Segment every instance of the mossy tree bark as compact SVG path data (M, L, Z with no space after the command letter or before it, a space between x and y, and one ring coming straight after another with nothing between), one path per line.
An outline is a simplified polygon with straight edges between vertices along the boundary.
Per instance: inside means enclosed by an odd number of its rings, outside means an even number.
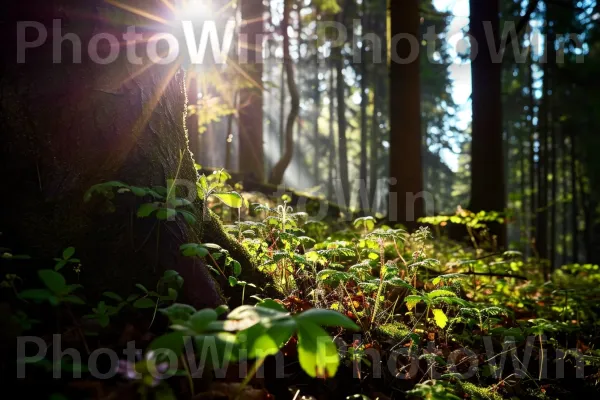
M181 244L200 241L216 243L229 250L242 264L248 279L257 279L249 255L225 233L216 218L202 222L202 203L197 199L193 210L200 223L192 227L181 220L159 222L153 218L138 219L135 215L139 200L124 195L115 197L116 210L108 214L99 200L84 205L83 194L94 184L116 180L141 187L166 186L166 179L178 178L195 184L197 175L189 149L185 125L186 103L183 72L177 63L166 65L151 64L145 57L141 66L129 63L124 47L114 62L102 65L92 61L87 52L88 42L96 34L113 35L121 39L128 25L134 25L146 36L157 32L155 22L136 17L101 0L83 2L78 0L27 0L19 2L6 2L0 6L2 34L10 48L3 51L0 74L0 127L4 136L0 150L1 161L0 174L11 195L1 197L3 243L43 259L57 256L66 246L74 246L83 266L79 279L90 296L109 290L131 293L137 282L152 286L165 270L174 269L184 277L184 300L198 307L215 306L223 302L218 285L201 262L182 256L179 250ZM34 21L42 23L49 32L47 43L26 52L26 63L17 64L17 21ZM82 63L73 63L71 44L64 42L62 63L53 64L52 25L54 19L60 19L63 34L75 33L82 43ZM164 17L168 12L161 1L136 1L125 3ZM105 40L98 42L98 54L105 58L111 50ZM32 42L37 36L36 29L28 29L26 39ZM137 52L141 57L146 55L145 46Z

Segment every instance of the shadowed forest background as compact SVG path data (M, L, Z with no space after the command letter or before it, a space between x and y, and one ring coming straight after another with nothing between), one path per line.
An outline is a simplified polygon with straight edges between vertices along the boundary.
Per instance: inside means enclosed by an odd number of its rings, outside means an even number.
M600 377L600 164L595 155L600 145L600 2L587 0L24 0L0 4L0 172L5 190L0 198L0 373L7 378L7 392L50 399L449 399L555 399L597 396Z

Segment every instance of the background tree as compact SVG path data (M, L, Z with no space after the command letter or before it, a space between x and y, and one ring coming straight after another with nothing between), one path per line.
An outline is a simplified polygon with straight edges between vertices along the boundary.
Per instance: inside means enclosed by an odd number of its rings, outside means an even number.
M392 55L397 54L397 60L392 59L390 70L391 78L390 93L390 178L398 181L389 189L397 194L397 204L390 204L390 208L396 207L399 220L409 227L416 227L417 219L424 216L424 201L419 197L414 204L407 204L407 194L419 195L423 190L422 159L421 102L419 48L419 41L413 48L414 41L403 39L396 43L392 43ZM408 35L414 38L419 38L420 22L419 2L415 0L409 0L400 2L392 1L390 5L391 15L391 36ZM407 218L407 210L414 210L414 218Z

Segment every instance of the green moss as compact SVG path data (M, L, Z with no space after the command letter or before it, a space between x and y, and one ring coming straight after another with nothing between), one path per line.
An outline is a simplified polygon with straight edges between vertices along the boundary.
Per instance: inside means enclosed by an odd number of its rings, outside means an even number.
M474 399L489 400L501 400L504 398L496 392L490 388L481 387L476 385L472 383L467 382L459 381L458 386L461 391L469 395Z
M410 329L403 324L395 322L391 323L385 324L378 327L378 332L386 336L395 340L402 340L406 338L410 333Z

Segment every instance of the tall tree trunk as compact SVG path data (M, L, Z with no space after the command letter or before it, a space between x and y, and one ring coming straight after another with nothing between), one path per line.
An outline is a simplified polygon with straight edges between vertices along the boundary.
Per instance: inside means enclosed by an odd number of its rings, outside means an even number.
M387 96L389 84L389 76L387 50L387 0L378 0L377 14L372 17L377 30L376 34L382 39L382 46L379 50L382 54L382 62L374 66L375 70L378 71L375 83L373 96L374 100L374 106L371 125L370 147L369 186L369 198L372 203L373 211L376 212L377 203L376 199L377 187L381 162L379 155L382 139L381 120L379 114L384 114L385 102Z
M350 206L350 187L348 167L348 155L346 131L347 130L346 109L346 83L343 73L345 66L344 56L342 47L340 46L335 50L336 80L337 112L338 130L338 160L339 162L337 179L341 184L343 199L336 199L336 203L341 204L345 206ZM338 14L338 22L342 24L345 22L345 17L346 11Z
M262 55L264 27L263 17L265 10L262 0L241 0L241 11L242 23L240 27L240 34L248 40L249 55L246 73L253 83L253 87L240 90L240 104L244 106L240 109L239 122L239 169L247 174L249 178L259 182L264 180L263 118L263 97L262 76L263 70Z
M506 209L505 176L503 154L501 83L502 64L493 61L489 41L495 43L497 49L500 37L499 30L499 5L497 0L484 1L476 0L470 0L470 31L478 46L478 54L472 61L472 108L473 106L471 157L471 199L470 208L474 211L495 211L502 212ZM497 236L498 242L501 246L505 244L506 234L505 226L494 225L491 232ZM493 37L489 39L483 26L491 23Z
M577 186L578 178L577 162L576 139L576 135L574 130L571 130L570 151L571 184L572 196L571 216L572 234L573 235L572 242L572 263L579 263L579 255L580 251L579 246L579 197L578 195L579 191Z
M550 156L551 160L550 173L552 177L550 191L550 240L549 247L550 267L553 272L556 266L556 255L557 251L556 247L557 227L557 185L558 181L557 174L557 156L558 138L554 116L555 110L553 98L556 90L554 77L556 68L556 52L555 48L556 38L556 22L554 5L547 4L547 57L546 62L548 66L547 70L548 74L548 87L545 91L548 102L548 125L547 125L550 142Z
M530 158L529 162L530 166L529 175L531 195L530 196L530 209L531 213L529 234L530 242L533 246L533 250L537 253L537 229L538 209L537 192L539 189L536 182L539 157L536 162L536 154L535 145L538 140L536 133L535 116L535 106L536 104L534 94L534 82L531 55L528 59L528 73L529 103L528 101L530 118L529 122L530 136ZM533 49L533 44L531 44L530 53Z
M141 187L166 186L166 179L178 178L195 187L197 175L189 149L184 120L186 115L184 76L178 65L154 65L144 56L143 65L130 64L124 52L113 62L105 65L94 63L86 54L80 64L72 63L69 55L59 64L52 64L53 47L50 40L38 48L28 50L25 64L16 64L16 21L39 21L51 32L53 19L62 20L64 33L74 33L86 44L94 34L107 33L122 37L126 26L136 23L130 14L103 1L70 1L70 7L59 7L55 1L2 2L0 10L4 22L0 28L7 45L0 61L0 127L4 135L0 150L2 161L0 172L6 183L19 196L2 196L0 210L4 236L15 251L24 251L35 257L50 259L69 246L74 246L84 266L80 279L90 300L108 289L124 294L130 293L135 283L154 285L165 270L175 269L185 278L184 299L199 307L217 305L223 302L217 286L202 262L181 255L179 248L184 243L204 241L219 243L248 268L250 275L255 272L247 254L239 244L231 241L218 222L211 217L203 221L202 202L196 198L192 211L198 220L197 224L188 224L181 218L160 222L153 218L135 218L137 207L144 201L128 195L119 195L114 200L114 210L99 196L93 197L90 203L83 203L84 193L94 184L117 180ZM135 5L144 10L157 11L157 2L138 1ZM138 31L149 36L165 26L138 27ZM100 54L107 54L111 49L99 43ZM65 270L68 279L76 279ZM138 54L145 54L140 46Z
M421 195L424 189L423 180L421 115L420 65L419 57L415 58L416 52L420 52L420 47L412 48L410 40L400 40L392 51L402 62L392 59L390 70L391 75L390 94L390 175L391 181L390 191L396 193L397 203L389 205L390 216L395 211L400 222L404 223L409 229L417 227L417 220L425 215L424 203L422 198L417 198L414 204L408 204L409 197ZM420 29L419 0L391 1L391 36L407 34L414 38L419 38Z
M319 59L318 43L315 44L315 58L314 62L315 72L315 78L313 82L314 88L313 101L314 99L314 113L313 136L313 149L314 153L313 160L313 176L315 185L320 185L320 170L321 150L321 146L319 128L319 121L321 114L321 95L319 73L320 72Z
M569 222L569 204L567 201L569 190L569 179L568 150L568 142L566 133L564 123L560 123L559 127L561 135L561 163L562 193L561 197L562 205L562 216L561 220L562 224L562 246L563 250L562 255L562 265L566 265L568 262L568 256L569 248L568 244Z
M334 177L333 172L337 167L335 135L335 98L336 94L335 83L335 69L333 63L332 64L329 71L330 78L329 85L329 95L328 93L329 101L329 145L328 184L328 199L332 201L334 190Z
M547 244L548 214L547 208L548 182L548 92L548 66L546 62L543 68L544 72L544 76L542 80L542 98L540 104L540 111L538 116L540 137L539 146L538 188L538 206L539 210L537 224L537 248L541 258L547 258L548 254Z
M284 0L284 11L282 24L284 59L284 63L287 79L287 83L291 99L291 107L286 124L285 150L281 158L271 171L269 182L274 185L278 185L283 182L284 174L292 159L294 151L294 128L300 109L300 100L297 86L295 80L293 61L290 52L290 38L288 30L291 9L292 7L292 0Z
M359 203L361 211L366 212L369 208L369 204L372 199L368 199L368 169L367 165L368 161L368 150L369 145L368 140L368 116L367 109L369 101L368 90L368 70L366 44L362 39L360 71L361 76L360 85L361 96L360 113L360 143L361 149L360 156L359 179ZM368 18L366 1L362 2L361 31L363 39L368 30Z

